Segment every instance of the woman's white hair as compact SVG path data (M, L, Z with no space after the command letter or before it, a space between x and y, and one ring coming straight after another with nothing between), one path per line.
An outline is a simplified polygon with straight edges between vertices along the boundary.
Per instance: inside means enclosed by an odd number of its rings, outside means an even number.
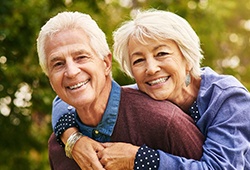
M37 39L37 48L39 60L40 65L45 74L48 75L48 68L46 58L45 49L45 45L47 38L49 38L54 34L61 31L71 29L80 29L84 31L89 38L90 40L90 45L96 52L99 56L103 58L108 55L110 51L104 32L99 28L97 24L89 15L78 12L61 12L49 20L41 29L41 30Z
M152 9L142 12L138 12L134 19L126 22L113 33L114 45L113 44L114 53L114 57L118 62L125 73L133 78L129 57L128 50L128 42L132 36L136 38L140 43L145 43L145 38L148 38L156 40L161 40L170 39L176 42L179 48L186 60L189 65L190 69L190 74L194 77L200 77L200 63L203 58L202 50L201 50L199 38L195 32L187 21L181 17L171 12L164 11Z

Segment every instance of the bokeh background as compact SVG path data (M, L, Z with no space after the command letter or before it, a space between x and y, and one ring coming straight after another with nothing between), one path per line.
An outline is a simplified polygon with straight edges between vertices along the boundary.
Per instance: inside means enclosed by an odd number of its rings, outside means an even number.
M210 66L218 72L224 74L231 74L235 76L249 89L250 89L250 18L250 0L1 0L0 5L0 159L0 170L50 170L47 153L47 141L52 131L51 124L51 106L55 94L51 88L47 78L42 72L38 63L38 59L36 51L36 39L41 26L51 17L62 11L78 11L90 14L97 22L102 29L106 34L109 45L112 49L112 32L124 21L130 18L136 10L141 9L155 8L174 12L187 19L200 37L205 57L202 66ZM134 82L120 71L116 62L114 60L113 65L113 76L116 81L122 85Z

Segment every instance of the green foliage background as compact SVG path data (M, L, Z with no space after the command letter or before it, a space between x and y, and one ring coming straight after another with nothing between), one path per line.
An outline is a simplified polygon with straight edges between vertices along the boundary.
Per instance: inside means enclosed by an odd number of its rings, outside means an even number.
M38 59L36 51L36 38L40 28L49 18L62 11L78 11L90 14L97 22L106 34L111 48L112 46L112 31L118 27L122 22L130 18L130 14L137 9L143 9L154 8L172 11L187 19L196 31L200 38L204 52L205 58L202 65L211 67L220 73L234 75L250 90L250 83L249 79L250 69L249 65L250 45L250 1L247 0L176 0L87 0L2 0L0 3L0 129L0 170L7 170L17 169L24 170L37 170L50 169L47 154L47 141L52 131L51 124L51 104L55 94L52 90L47 78L42 72L38 63ZM116 62L114 61L113 72L114 79L122 85L134 82L126 76L120 71Z

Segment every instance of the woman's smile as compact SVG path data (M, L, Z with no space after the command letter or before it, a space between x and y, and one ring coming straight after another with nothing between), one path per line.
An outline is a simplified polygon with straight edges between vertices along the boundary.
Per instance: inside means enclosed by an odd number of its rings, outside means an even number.
M153 86L159 84L164 83L168 80L170 76L165 77L160 78L150 81L146 82L148 85Z

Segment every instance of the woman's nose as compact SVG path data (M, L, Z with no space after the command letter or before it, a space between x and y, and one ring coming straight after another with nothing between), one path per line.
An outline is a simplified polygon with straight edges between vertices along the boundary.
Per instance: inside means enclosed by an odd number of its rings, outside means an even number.
M160 67L158 62L155 60L151 60L147 62L146 74L151 75L155 74L156 72L160 71Z

